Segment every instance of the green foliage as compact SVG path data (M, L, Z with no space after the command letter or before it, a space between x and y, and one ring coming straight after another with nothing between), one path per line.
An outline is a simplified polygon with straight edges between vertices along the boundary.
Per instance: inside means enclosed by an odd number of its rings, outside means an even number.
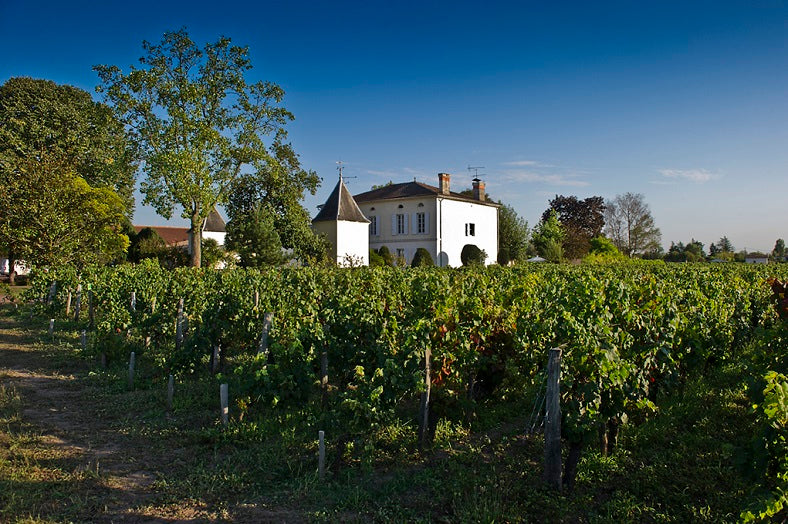
M0 245L9 246L16 258L24 258L27 264L38 266L102 264L114 260L127 251L129 238L120 231L125 219L125 206L120 196L110 188L90 186L85 179L75 173L71 164L60 157L41 152L38 157L29 156L18 160L12 165L0 158Z
M538 386L548 347L563 347L562 391L565 437L572 442L591 442L603 422L639 419L658 408L652 397L678 390L688 379L724 362L735 362L744 343L776 321L765 276L786 276L783 266L673 265L649 263L596 266L532 265L510 268L496 266L461 269L432 268L406 272L387 268L324 269L302 268L219 271L185 268L169 272L149 263L77 272L55 271L35 275L29 296L45 295L53 279L59 281L58 294L48 308L53 317L63 310L64 293L78 282L90 286L96 303L96 330L121 353L136 349L140 361L161 372L195 373L216 343L220 342L226 365L221 379L229 381L246 416L309 407L316 410L315 425L368 446L376 429L394 421L408 420L423 385L424 349L431 348L434 411L453 424L471 417L480 398L500 400ZM187 344L176 350L173 341L177 300L185 298ZM267 356L256 356L265 311L274 312ZM321 385L322 354L328 362L328 385ZM136 291L137 310L129 309L130 291ZM473 379L475 394L468 396L468 383ZM784 358L776 349L769 358Z
M378 250L378 255L383 259L384 265L392 267L394 266L394 258L387 246L382 246Z
M164 257L164 253L167 249L166 243L156 230L150 227L145 227L138 232L133 238L128 253L128 257L129 261L137 263L145 259L150 258L159 259Z
M655 225L649 206L645 202L645 197L641 194L628 193L616 196L612 201L607 201L605 205L605 234L611 239L621 252L630 257L656 250L660 246L661 232Z
M617 248L610 239L600 235L591 239L589 243L590 249L589 254L583 259L583 263L590 264L604 264L620 262L627 259Z
M774 260L779 261L784 261L786 254L785 241L781 238L776 240L775 245L772 252L772 256Z
M522 261L527 259L527 251L530 234L527 221L518 215L512 207L503 203L499 209L498 218L498 233L499 255L498 264L505 265L510 261ZM502 256L505 257L505 262L502 262Z
M557 195L549 203L549 208L542 214L542 221L549 220L551 212L555 212L564 232L562 247L563 252L569 259L580 259L589 252L591 239L600 235L605 223L604 219L605 205L603 197L591 197L581 200L574 196Z
M382 267L386 265L384 258L374 249L370 248L369 251L369 265L372 267Z
M240 258L240 266L258 268L284 263L284 259L280 237L274 225L274 218L268 207L261 203L250 208L247 212L240 214L236 213L227 225L227 232L225 243L228 250L236 252Z
M76 87L56 84L52 81L20 77L8 79L0 88L0 158L3 162L0 169L14 172L23 160L41 159L42 154L58 159L66 169L83 178L91 187L112 189L121 197L124 214L131 216L134 200L135 151L127 140L123 126L114 116L110 108L94 101L89 93ZM38 190L45 190L48 186L41 186Z
M532 238L532 242L539 255L549 261L554 262L559 262L563 256L562 244L565 234L563 229L559 221L555 210L550 210L548 216L541 221L534 230Z
M294 117L280 105L284 92L278 85L267 82L247 83L244 76L252 67L247 48L231 45L230 39L223 37L201 49L190 39L185 29L165 33L160 44L142 43L145 54L141 59L142 68L134 68L126 75L116 66L95 66L102 83L98 89L129 129L131 141L140 149L146 178L141 186L146 202L168 219L178 205L182 210L181 216L189 220L195 241L192 251L192 266L200 266L202 224L214 207L225 202L231 185L247 170L255 172L259 178L275 178L283 173L292 173L294 156L286 139L285 124Z
M461 251L461 261L463 266L480 265L484 265L487 256L485 252L473 244L465 244Z
M434 260L432 258L429 252L424 248L418 248L411 263L411 267L431 267L435 266Z
M762 392L762 402L753 406L758 418L759 432L753 443L755 451L753 476L772 489L762 491L750 508L742 512L741 518L744 522L763 521L775 522L784 520L788 515L788 376L770 370L763 378L765 386Z
M202 255L201 259L202 267L210 268L214 268L223 261L225 260L226 254L225 250L219 245L218 241L212 238L203 238L202 243Z

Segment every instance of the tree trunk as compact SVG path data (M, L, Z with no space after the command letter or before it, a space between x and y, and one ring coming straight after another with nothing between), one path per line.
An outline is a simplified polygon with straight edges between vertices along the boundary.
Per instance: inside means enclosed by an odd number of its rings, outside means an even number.
M8 259L9 263L9 285L13 286L16 285L16 274L15 269L16 261L15 254L10 250Z
M191 267L201 267L201 250L202 228L202 221L196 212L192 217L191 222Z

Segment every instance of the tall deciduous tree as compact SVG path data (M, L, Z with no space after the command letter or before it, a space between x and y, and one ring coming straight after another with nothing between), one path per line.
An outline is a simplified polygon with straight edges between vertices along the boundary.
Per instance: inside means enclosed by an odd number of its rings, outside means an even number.
M550 210L548 216L541 221L534 230L532 237L532 242L539 255L552 262L560 262L563 257L562 243L565 235L563 228L557 217L555 210Z
M275 227L273 215L268 207L261 203L257 203L243 213L235 215L228 225L228 229L225 241L226 248L237 253L240 258L240 265L244 267L261 267L279 264L284 261L280 237Z
M503 204L499 210L498 225L499 263L507 264L509 260L524 260L527 257L526 253L530 234L527 221L518 215L516 211L510 206ZM503 261L502 257L502 253L506 255L508 260Z
M657 249L661 238L661 232L655 225L654 220L649 207L645 202L643 194L627 193L617 195L613 200L606 203L605 218L606 225L605 230L606 234L621 252L630 257Z
M255 227L249 227L243 223L250 220L258 220L260 216L260 206L264 207L265 213L271 218L273 226L279 237L280 247L293 250L294 254L303 260L324 258L327 251L327 246L323 238L315 235L311 228L311 220L307 211L300 203L305 192L314 193L320 183L316 173L301 168L295 155L289 147L274 149L276 161L267 169L261 169L254 173L240 176L232 185L229 192L226 209L229 219L227 226L228 234L237 241L242 241L243 235L256 231Z
M1 218L5 224L0 247L9 257L13 267L14 259L26 257L31 263L29 237L23 229L27 224L19 220L22 215L35 222L42 218L30 215L35 200L60 192L64 189L47 185L32 188L24 181L19 179L20 173L51 168L57 161L57 167L79 177L92 188L108 188L120 195L123 214L130 216L133 206L134 173L136 169L133 150L126 138L123 126L115 117L110 108L93 100L90 94L80 89L46 80L19 77L7 80L0 88L0 175L4 192L4 209L12 209L21 204L23 214L7 215ZM38 181L45 185L56 180L42 175ZM15 199L30 198L30 206L25 207L24 200L11 202L11 193ZM33 192L25 196L25 188Z
M785 242L782 238L778 238L776 242L772 252L772 256L777 260L781 261L784 260L786 252Z
M285 124L293 119L292 114L280 106L284 93L278 85L268 82L247 83L244 76L252 67L247 48L232 45L230 39L223 37L201 49L190 39L185 29L165 33L159 45L143 41L144 56L140 59L141 67L132 67L127 75L115 66L95 66L102 83L98 89L126 124L133 142L139 147L146 177L141 186L145 201L168 219L178 205L182 210L181 216L189 220L193 237L192 248L192 265L200 266L202 226L209 213L218 204L225 203L230 186L245 170L256 172L270 170L283 156L276 151L292 149L286 142Z
M605 209L604 198L596 196L581 200L574 196L557 195L549 203L549 208L542 214L542 220L547 219L551 211L555 211L565 233L562 245L565 256L572 259L584 257L589 251L591 239L600 235L605 223L604 213Z
M70 160L42 152L36 157L26 157L9 165L5 159L0 160L0 245L13 245L17 253L32 265L45 266L64 264L84 265L94 263L106 263L116 258L128 248L129 238L120 230L126 208L123 199L111 188L94 188L83 178L77 175Z

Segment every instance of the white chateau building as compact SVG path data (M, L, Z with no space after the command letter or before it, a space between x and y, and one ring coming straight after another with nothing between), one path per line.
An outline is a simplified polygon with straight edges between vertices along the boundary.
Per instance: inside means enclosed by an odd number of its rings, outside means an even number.
M348 191L340 175L339 182L313 221L313 229L319 233L324 233L333 247L332 256L341 265L347 265L349 260L367 265L369 261L369 249L378 249L385 245L394 256L401 257L410 264L418 248L425 248L438 266L460 266L462 248L472 243L487 254L486 264L496 263L498 252L498 204L486 201L484 182L474 178L472 198L450 191L450 174L440 172L438 187L416 182L392 184L353 196Z
M474 178L472 198L450 191L450 174L440 173L437 187L417 182L410 182L390 185L359 194L354 197L364 215L370 220L369 235L369 248L376 249L386 245L393 255L402 256L409 264L418 248L425 248L438 266L461 266L460 254L465 244L472 244L485 251L487 264L496 263L498 252L498 204L485 201L485 183Z

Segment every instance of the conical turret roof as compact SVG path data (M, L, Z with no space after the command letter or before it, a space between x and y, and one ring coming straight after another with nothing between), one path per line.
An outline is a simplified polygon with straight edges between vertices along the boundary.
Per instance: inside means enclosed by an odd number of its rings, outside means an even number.
M340 176L338 183L318 214L311 222L332 221L345 221L369 223L369 221L361 211L353 197L348 190Z

